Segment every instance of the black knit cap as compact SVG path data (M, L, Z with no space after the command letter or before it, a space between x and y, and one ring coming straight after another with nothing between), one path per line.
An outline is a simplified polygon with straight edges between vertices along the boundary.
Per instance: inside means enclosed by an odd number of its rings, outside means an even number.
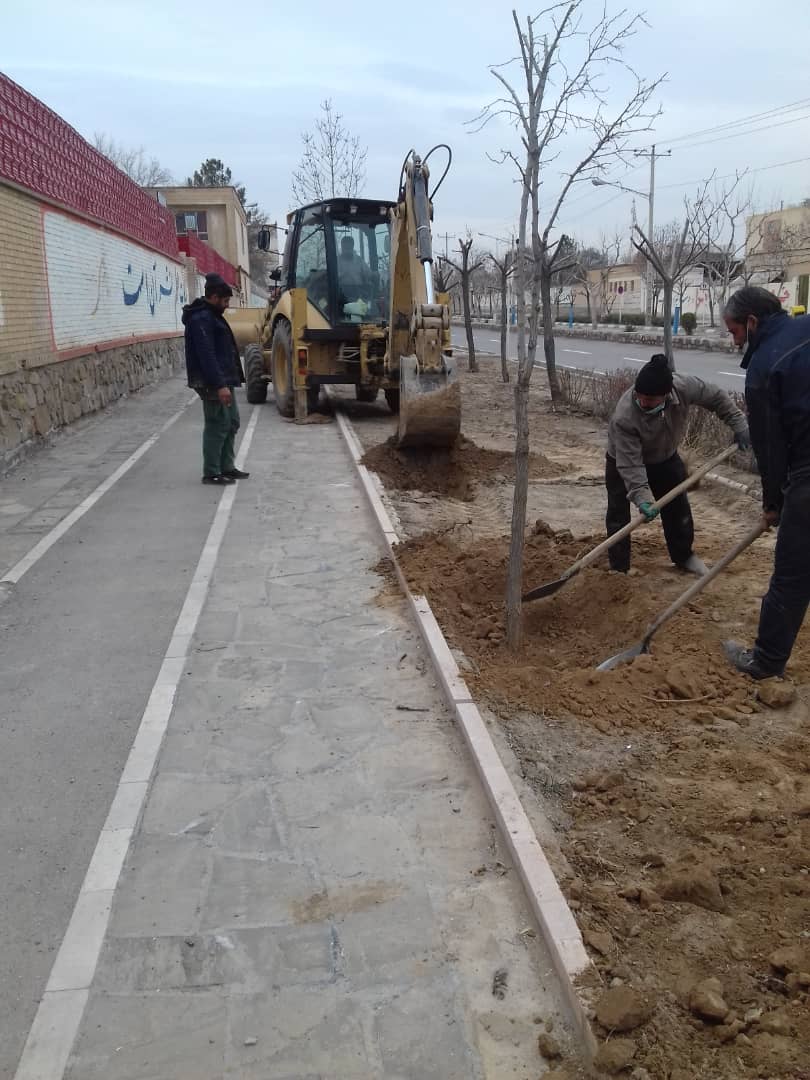
M648 363L643 366L639 372L635 382L635 392L648 396L666 396L673 388L673 376L665 354L655 354Z
M226 297L230 297L234 294L231 287L222 276L216 273L210 273L205 276L205 291L206 295L216 295Z

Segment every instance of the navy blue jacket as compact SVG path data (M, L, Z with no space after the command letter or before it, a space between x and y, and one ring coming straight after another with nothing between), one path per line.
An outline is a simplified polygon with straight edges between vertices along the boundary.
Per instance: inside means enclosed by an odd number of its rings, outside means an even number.
M185 327L185 345L188 385L198 390L202 396L216 396L215 391L221 388L242 385L244 378L238 348L232 330L226 319L203 298L199 298L183 308L182 321Z
M762 319L744 355L742 366L746 371L745 393L751 438L762 481L764 510L781 510L784 488L790 478L810 474L810 316L791 318L785 312Z

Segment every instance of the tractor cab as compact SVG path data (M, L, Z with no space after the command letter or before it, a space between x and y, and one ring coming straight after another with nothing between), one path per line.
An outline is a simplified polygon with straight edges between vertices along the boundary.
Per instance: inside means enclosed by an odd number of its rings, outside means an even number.
M389 213L394 203L360 199L341 198L309 205L291 214L281 274L282 287L286 289L306 288L308 300L333 327L364 323L387 325L390 299L390 234Z

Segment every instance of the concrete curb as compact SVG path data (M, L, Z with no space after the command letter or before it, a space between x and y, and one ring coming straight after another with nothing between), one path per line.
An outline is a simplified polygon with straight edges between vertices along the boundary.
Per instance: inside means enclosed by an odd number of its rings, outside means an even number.
M463 679L447 642L426 598L412 593L397 559L395 549L400 542L375 482L375 478L361 462L363 452L350 421L336 408L337 422L380 530L401 587L410 607L458 724L464 736L503 837L520 875L529 902L537 921L587 1056L595 1056L597 1043L575 981L592 968L578 925L567 903L479 711Z

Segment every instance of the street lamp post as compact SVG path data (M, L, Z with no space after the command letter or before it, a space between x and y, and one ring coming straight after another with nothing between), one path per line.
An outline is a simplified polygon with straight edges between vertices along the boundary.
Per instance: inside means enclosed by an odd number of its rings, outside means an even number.
M592 178L592 184L597 187L608 186L616 188L621 191L635 195L648 200L649 207L648 218L648 236L652 239L653 227L654 183L654 173L653 171L650 192L646 193L640 190L631 188L616 182L608 181L597 178ZM646 279L645 292L645 320L651 325L652 313L653 271L651 263L647 260L645 279Z
M648 150L635 150L635 157L650 157L650 184L648 193L635 189L629 188L617 182L606 181L595 177L591 182L596 186L610 186L639 196L648 200L648 219L647 236L650 244L654 243L653 233L654 229L655 158L671 155L671 150L664 152L657 152L655 144ZM652 303L654 277L652 264L647 259L646 278L645 318L650 325L653 316Z

